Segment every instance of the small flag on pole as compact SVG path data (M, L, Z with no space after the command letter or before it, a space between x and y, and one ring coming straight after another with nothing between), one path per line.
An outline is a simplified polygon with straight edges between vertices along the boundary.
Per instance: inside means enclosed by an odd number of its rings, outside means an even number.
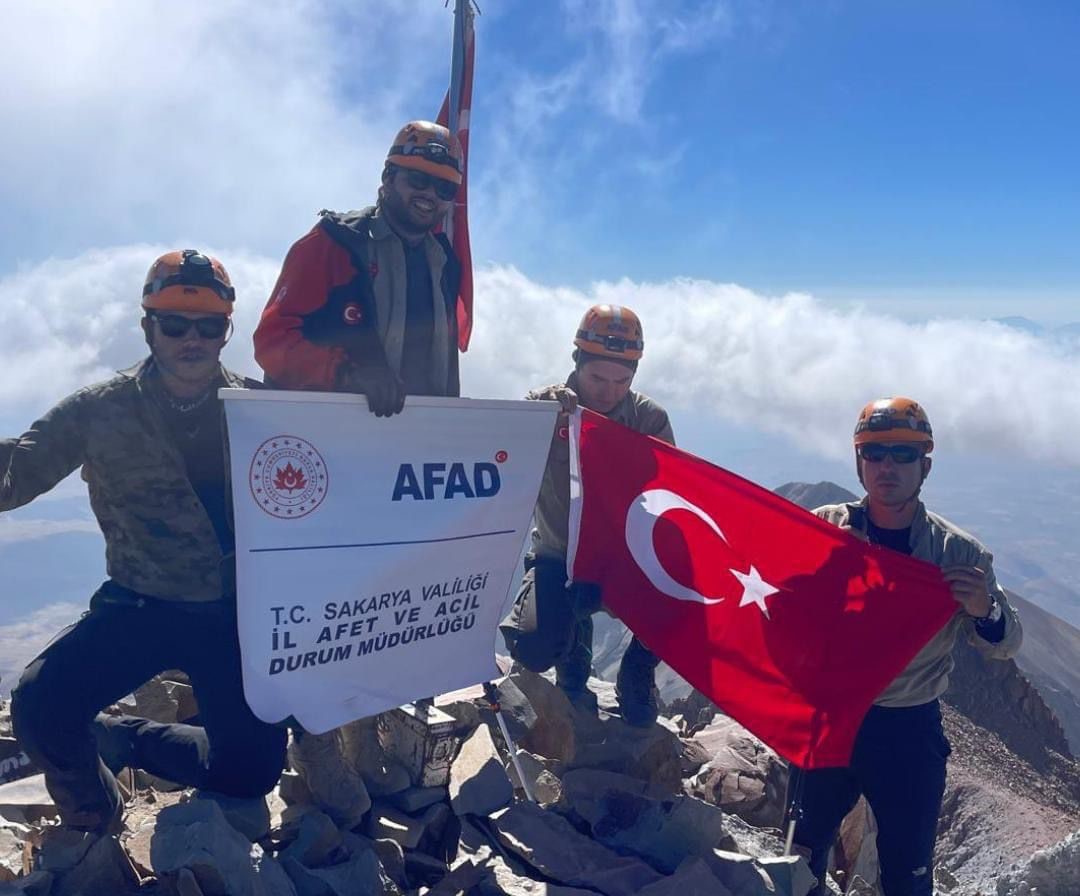
M458 139L462 148L462 184L443 227L461 265L461 277L457 301L458 346L462 352L467 350L471 336L473 316L473 281L467 210L469 137L474 65L474 46L473 11L469 0L455 0L455 18L450 86L436 121L447 127Z

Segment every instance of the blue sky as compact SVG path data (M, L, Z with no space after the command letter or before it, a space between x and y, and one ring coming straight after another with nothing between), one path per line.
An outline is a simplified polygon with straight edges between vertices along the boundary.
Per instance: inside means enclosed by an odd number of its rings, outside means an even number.
M1080 115L1080 68L1075 65L1080 12L1073 4L835 2L827 3L731 3L682 47L662 48L664 20L702 18L715 4L641 4L640 25L617 27L612 4L597 4L591 17L557 16L547 4L507 4L507 12L480 19L482 48L487 50L477 121L486 123L484 97L495 89L498 69L524 63L540 78L552 78L592 55L591 77L605 71L625 86L621 96L602 92L569 98L539 140L563 144L561 176L550 181L546 221L560 220L551 273L577 279L623 276L652 279L681 275L727 280L764 291L920 290L973 297L1013 297L1018 314L1029 295L1045 316L1069 318L1065 303L1080 294L1074 242L1080 230ZM529 272L544 265L542 247L522 248ZM481 123L474 159L481 166L488 147Z

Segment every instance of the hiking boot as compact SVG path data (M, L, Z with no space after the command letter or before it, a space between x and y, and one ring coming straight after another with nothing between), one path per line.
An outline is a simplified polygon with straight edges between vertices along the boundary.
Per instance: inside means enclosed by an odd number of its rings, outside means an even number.
M573 643L567 655L556 663L556 684L574 701L574 697L586 692L588 679L591 673L593 628L591 617L579 618L574 622Z
M645 728L651 727L656 721L658 714L657 692L654 680L654 673L659 660L634 638L624 654L620 665L616 683L616 696L624 722L634 727Z

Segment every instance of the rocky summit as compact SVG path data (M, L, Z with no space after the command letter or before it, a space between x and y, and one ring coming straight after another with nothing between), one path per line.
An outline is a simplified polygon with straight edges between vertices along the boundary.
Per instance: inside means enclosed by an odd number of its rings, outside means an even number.
M787 769L773 752L695 691L672 702L652 729L631 728L618 715L612 683L593 677L597 708L578 709L547 677L513 668L497 683L503 721L519 752L513 764L500 727L480 687L441 696L430 709L397 710L318 736L304 735L290 743L290 767L267 800L240 800L187 790L137 772L120 775L127 800L124 829L118 836L97 838L61 828L39 774L0 786L0 894L115 896L361 896L365 894L543 894L805 896L815 884L803 858L784 855L780 826ZM945 719L955 750L939 838L938 893L960 896L1066 896L1080 892L1080 777L1051 718L1020 681L1005 685L1015 704L980 707L976 695L979 669L960 675ZM878 894L873 816L863 804L846 820L830 880L834 892ZM167 722L195 710L180 682L166 676L151 682L131 699Z

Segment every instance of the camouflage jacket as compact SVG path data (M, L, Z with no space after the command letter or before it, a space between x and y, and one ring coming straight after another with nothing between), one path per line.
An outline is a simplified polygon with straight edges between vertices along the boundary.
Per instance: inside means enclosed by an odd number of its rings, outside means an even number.
M147 375L152 362L148 359L105 382L83 388L59 403L19 438L0 440L0 512L20 507L50 489L81 466L91 505L105 539L108 576L119 585L137 592L169 600L200 602L217 600L232 588L232 557L224 557L213 524L190 483L181 453L170 435L164 415L148 390ZM221 367L221 386L244 388L254 383Z
M990 642L978 634L974 620L959 607L951 619L925 646L898 677L875 700L875 704L891 707L904 707L924 704L941 696L948 688L949 677L954 665L952 653L957 636L963 635L981 654L990 659L1009 659L1018 652L1022 638L1020 619L995 579L991 553L975 538L943 518L931 512L920 502L912 522L910 536L911 556L944 567L956 565L975 566L986 571L988 589L1000 606L1005 620L1005 633L1001 642ZM813 511L816 515L838 526L851 526L865 532L867 502L865 498L858 502L823 506Z
M570 461L566 415L560 414L553 435L535 511L535 527L532 533L532 552L539 557L565 561L568 544L570 500ZM667 412L657 403L641 393L631 390L607 417L638 432L655 437L674 445L674 438ZM528 392L526 400L555 400L558 389L564 384L555 384ZM564 385L577 391L576 374L571 372Z

